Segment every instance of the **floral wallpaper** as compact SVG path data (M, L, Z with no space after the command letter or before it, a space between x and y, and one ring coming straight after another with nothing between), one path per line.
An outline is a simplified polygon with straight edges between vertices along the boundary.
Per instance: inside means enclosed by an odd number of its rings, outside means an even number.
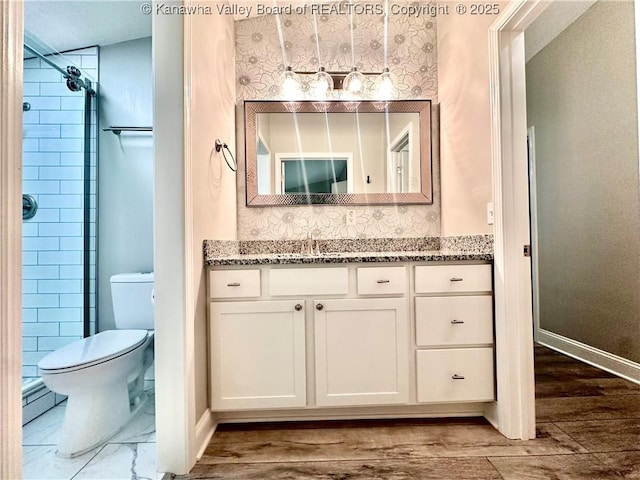
M394 80L394 99L430 99L437 105L436 18L426 15L414 16L389 14L385 41L385 16L378 14L292 15L267 15L236 21L236 70L238 105L244 100L277 100L282 98L280 87L282 73L288 65L296 71L316 71L321 65L328 71L349 71L354 62L360 71L379 71L388 66ZM433 173L434 201L432 205L364 206L346 206L246 207L246 196L243 158L239 158L238 180L238 240L272 240L305 238L310 231L318 239L404 237L440 236L440 183L436 133L433 137L434 150ZM345 225L346 210L356 210L356 225ZM303 90L308 99L309 78L302 76ZM243 141L242 126L239 125L238 140ZM371 82L364 98L372 94ZM237 148L238 156L242 157L244 148ZM242 122L242 112L238 111L237 120Z

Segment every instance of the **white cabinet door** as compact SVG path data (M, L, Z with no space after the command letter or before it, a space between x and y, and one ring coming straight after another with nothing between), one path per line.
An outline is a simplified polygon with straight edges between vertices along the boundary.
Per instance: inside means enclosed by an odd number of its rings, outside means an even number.
M315 340L316 402L318 406L393 404L408 402L408 373L409 321L405 298L380 299L326 300L314 301Z
M305 317L303 300L243 302L214 302L210 303L211 387L212 410L223 410L298 407L306 406L305 343Z

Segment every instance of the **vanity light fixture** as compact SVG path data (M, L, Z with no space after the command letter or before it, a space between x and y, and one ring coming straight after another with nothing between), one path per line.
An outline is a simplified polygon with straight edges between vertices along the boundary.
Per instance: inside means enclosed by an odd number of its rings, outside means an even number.
M284 97L288 99L296 99L300 97L302 92L301 83L299 76L296 72L292 70L291 66L287 66L283 74L282 87L282 92Z
M392 98L393 92L393 81L388 67L385 67L383 71L380 75L376 80L376 90L375 95L376 99L381 100L388 100Z
M317 73L314 74L312 82L314 95L315 99L324 99L330 96L333 91L334 87L334 78L326 72L324 67L320 67Z
M312 100L324 101L332 98L335 91L342 91L341 99L348 100L362 100L368 83L372 81L375 89L373 94L376 100L391 100L393 92L393 78L387 67L381 72L359 72L355 66L350 72L332 71L328 72L321 66L317 72L307 71L295 71L289 66L282 75L282 96L284 101L293 101L300 100L303 96L301 76L311 76L309 93ZM370 80L371 77L377 78Z
M357 70L357 67L353 66L349 74L345 78L343 82L343 89L347 92L352 95L360 95L364 92L366 81L365 77L362 73Z

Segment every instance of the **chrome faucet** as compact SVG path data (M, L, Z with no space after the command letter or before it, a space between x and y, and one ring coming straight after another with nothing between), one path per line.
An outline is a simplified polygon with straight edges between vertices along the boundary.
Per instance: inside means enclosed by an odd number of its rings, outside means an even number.
M319 245L317 240L315 240L315 248L314 245L314 241L312 233L308 231L306 239L301 240L301 252L300 250L301 255L308 255L319 254Z

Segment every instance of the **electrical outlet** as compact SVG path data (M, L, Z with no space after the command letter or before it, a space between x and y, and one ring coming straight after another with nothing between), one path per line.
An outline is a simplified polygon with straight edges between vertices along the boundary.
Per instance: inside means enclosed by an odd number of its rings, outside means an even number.
M486 207L487 213L487 222L490 226L494 224L494 206L493 202L489 202Z
M345 218L345 224L348 226L355 226L356 224L356 217L355 210L347 210Z

